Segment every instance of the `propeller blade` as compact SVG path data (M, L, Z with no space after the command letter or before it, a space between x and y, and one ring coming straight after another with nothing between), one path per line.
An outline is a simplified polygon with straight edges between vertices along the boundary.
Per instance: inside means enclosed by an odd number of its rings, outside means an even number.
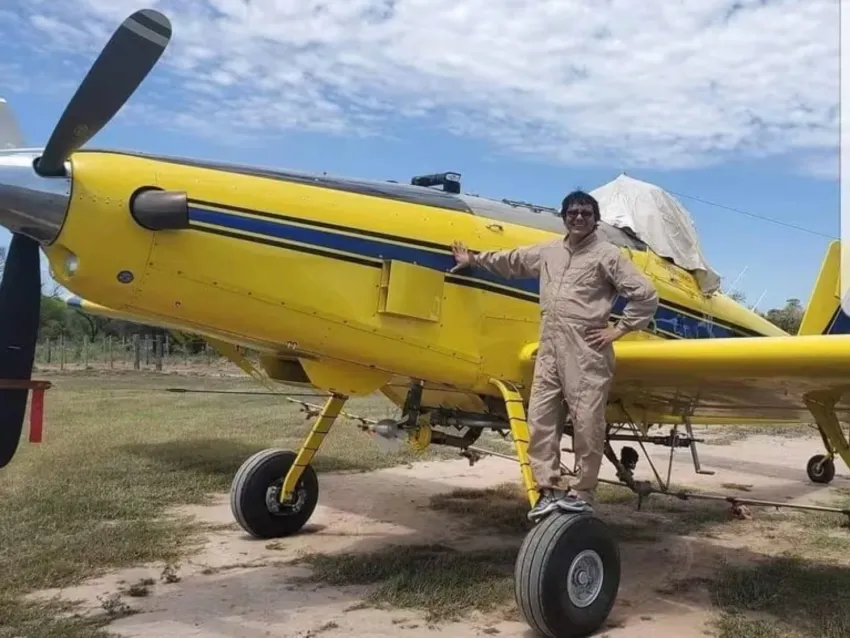
M35 168L41 176L64 176L64 163L70 155L95 136L124 105L153 68L170 42L172 31L171 23L165 15L152 9L144 9L134 13L125 20L114 33L100 54L70 101L53 131L42 156L37 162Z
M5 263L0 290L0 381L13 380L30 380L31 376L40 321L41 289L39 242L15 233L12 239ZM29 390L23 389L0 389L0 467L4 467L10 462L18 447L23 427Z

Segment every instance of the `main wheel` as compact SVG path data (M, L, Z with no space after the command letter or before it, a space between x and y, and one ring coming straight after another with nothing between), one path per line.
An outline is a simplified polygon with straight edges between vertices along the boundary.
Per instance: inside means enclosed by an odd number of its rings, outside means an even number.
M557 513L546 518L530 531L520 548L515 567L515 593L518 606L526 622L539 634L548 638L577 638L589 635L601 627L612 609L619 589L621 567L618 545L606 524L590 513L575 514Z
M827 484L831 482L835 475L835 465L833 460L823 455L815 455L808 461L806 469L808 476L811 481L816 483Z
M231 510L236 520L245 531L254 537L264 539L285 537L297 533L310 518L318 502L319 488L316 473L310 465L305 468L295 488L292 502L280 503L280 495L284 478L296 459L296 454L292 451L277 449L268 449L256 453L244 462L233 478L230 495Z

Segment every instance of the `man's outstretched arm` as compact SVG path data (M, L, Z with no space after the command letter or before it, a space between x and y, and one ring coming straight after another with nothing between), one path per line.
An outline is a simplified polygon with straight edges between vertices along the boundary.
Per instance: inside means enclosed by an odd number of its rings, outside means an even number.
M453 273L467 266L474 267L480 267L494 274L507 278L534 278L539 277L541 257L541 245L533 245L495 251L484 251L477 253L470 252L461 244L456 244L454 248L454 254L458 264L452 269Z

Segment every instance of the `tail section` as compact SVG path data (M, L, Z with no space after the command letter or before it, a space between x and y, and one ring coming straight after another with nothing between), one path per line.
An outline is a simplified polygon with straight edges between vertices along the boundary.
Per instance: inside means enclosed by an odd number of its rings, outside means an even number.
M841 241L835 240L830 243L823 261L797 335L833 335L850 333L850 317L843 311L841 303Z
M0 151L10 149L16 149L25 147L25 141L22 132L14 115L9 105L5 99L0 98Z

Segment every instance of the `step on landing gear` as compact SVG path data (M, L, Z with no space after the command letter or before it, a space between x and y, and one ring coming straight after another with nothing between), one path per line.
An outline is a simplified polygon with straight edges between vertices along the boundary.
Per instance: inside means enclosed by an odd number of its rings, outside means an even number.
M515 563L515 594L518 607L526 623L542 636L562 638L579 638L588 636L602 627L615 603L620 584L621 564L618 545L614 535L603 521L591 513L564 513L550 514L536 525L524 539ZM505 403L526 492L532 508L539 497L531 472L527 451L529 436L523 399L514 385L493 378L492 383L499 389Z

